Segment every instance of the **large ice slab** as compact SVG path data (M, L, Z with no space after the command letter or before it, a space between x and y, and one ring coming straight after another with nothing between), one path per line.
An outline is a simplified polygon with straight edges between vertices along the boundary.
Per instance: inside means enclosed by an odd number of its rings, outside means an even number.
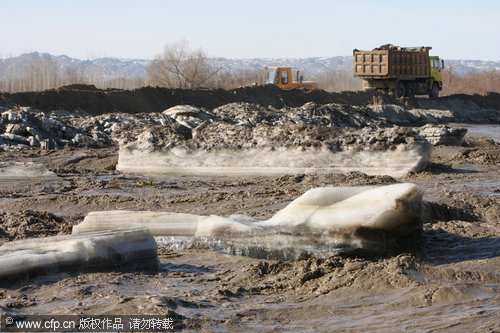
M123 172L144 173L192 174L199 175L267 175L325 173L342 173L358 171L371 175L389 175L395 177L401 177L412 171L420 171L426 166L430 158L431 146L422 144L408 145L400 144L389 150L372 151L368 150L348 150L336 152L324 147L298 148L284 147L270 147L242 149L232 149L194 150L181 147L176 147L167 151L162 151L125 147L120 147L118 162L116 169Z
M158 269L157 245L150 231L145 228L132 228L110 232L82 235L69 235L32 239L27 239L6 243L0 246L0 280L10 279L24 275L37 275L67 270L82 270L96 268L147 268Z
M272 218L265 220L239 215L225 217L217 216L201 216L161 212L136 212L126 211L94 212L88 215L82 223L73 229L73 233L97 231L104 228L115 229L133 225L150 227L159 244L176 248L192 246L217 250L225 253L267 257L297 258L304 254L322 256L359 249L378 252L383 251L397 238L419 233L421 226L420 216L421 212L422 192L416 184L405 183L381 186L343 187L326 187L309 190L277 213Z
M220 234L233 234L238 235L252 232L257 233L278 232L297 233L314 232L312 233L336 232L361 228L371 228L401 234L408 234L420 228L420 215L422 192L415 184L404 183L384 186L338 187L327 187L311 189L278 212L269 220L261 221L232 218L208 217L200 219L196 233L197 236L214 236Z

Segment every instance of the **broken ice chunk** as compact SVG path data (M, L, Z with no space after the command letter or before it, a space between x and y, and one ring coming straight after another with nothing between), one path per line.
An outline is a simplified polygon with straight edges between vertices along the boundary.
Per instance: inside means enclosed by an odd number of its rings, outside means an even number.
M110 268L118 267L158 269L159 265L157 255L157 245L150 231L145 228L134 228L102 233L82 235L69 235L32 239L27 239L6 243L0 246L0 280L13 278L23 275L37 275L67 270L77 270L101 267Z

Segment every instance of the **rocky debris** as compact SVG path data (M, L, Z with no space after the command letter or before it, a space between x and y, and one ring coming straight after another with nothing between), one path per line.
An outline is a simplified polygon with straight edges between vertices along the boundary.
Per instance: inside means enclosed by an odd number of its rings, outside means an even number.
M81 119L74 124L54 115L50 115L39 110L27 107L19 107L21 108L10 109L1 113L0 133L0 150L22 150L25 146L38 147L42 146L46 147L51 145L50 141L54 142L56 146L60 147L67 146L80 146L89 145L94 146L105 145L109 143L110 138L96 128L88 129L83 128Z
M428 145L427 141L420 134L418 128L404 127L394 126L396 127L372 129L370 128L365 128L359 131L352 131L345 135L339 140L340 146L347 146L351 149L366 150L388 150L400 144L411 145L419 143L424 145Z
M420 133L418 128L396 126L366 108L334 104L320 105L308 103L301 107L276 109L248 103L231 103L209 111L191 106L180 106L167 110L160 115L150 114L152 123L134 138L128 135L126 140L119 140L120 146L117 170L124 172L161 173L179 172L200 174L233 173L262 174L360 171L370 174L381 174L399 177L407 172L423 170L429 160L432 146ZM156 119L160 116L168 117L170 125L165 127ZM118 138L122 134L112 133L113 138ZM136 134L141 127L136 125Z
M308 103L301 107L277 109L246 103L232 103L215 109L210 112L189 106L180 106L164 111L163 116L170 114L172 121L169 128L159 125L149 127L143 132L136 136L136 140L121 141L123 147L127 149L167 150L181 145L187 149L202 149L206 150L228 148L237 149L271 147L326 147L333 151L341 151L347 149L370 150L383 150L399 144L426 143L417 129L395 126L385 123L368 110L334 104L322 105Z
M239 148L251 146L266 147L326 147L332 151L361 150L377 151L390 149L400 144L426 144L425 139L420 136L418 129L395 126L388 128L374 128L366 127L360 130L355 130L351 128L344 128L325 126L298 125L278 126L258 125L252 128L244 127L229 126L225 123L213 123L208 125L196 138L198 145L204 148L210 149L215 147L228 146Z
M436 145L455 145L459 146L463 144L467 129L463 128L451 128L445 125L435 125L427 124L419 129L419 135L427 139L431 144Z
M162 112L162 114L174 119L178 123L186 127L193 129L199 126L203 122L213 118L213 115L209 114L205 112L201 109L194 106L188 105L177 105L166 110ZM164 125L167 123L172 125L172 120L168 121L169 118L165 118L165 122L161 124Z
M334 151L344 150L347 145L351 148L382 150L400 143L423 142L426 138L434 144L459 144L465 130L429 125L420 130L398 127L399 123L419 124L428 120L433 121L437 118L433 114L421 113L417 118L413 111L397 106L359 106L333 103L321 105L311 102L295 108L287 107L280 109L247 103L231 103L209 110L189 105L179 105L168 109L160 113L138 114L110 113L91 117L80 110L75 113L59 110L48 113L32 108L22 107L4 110L0 118L0 150L20 150L26 147L40 147L45 150L67 146L76 147L86 146L97 147L107 147L119 144L126 147L154 150L170 149L179 145L194 149L269 147L326 147Z

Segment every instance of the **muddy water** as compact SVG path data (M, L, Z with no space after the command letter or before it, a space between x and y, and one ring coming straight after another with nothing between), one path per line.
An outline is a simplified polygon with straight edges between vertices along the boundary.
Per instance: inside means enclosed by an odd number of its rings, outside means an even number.
M186 331L215 331L219 332L268 331L315 332L350 331L410 332L433 331L460 331L485 332L498 330L499 316L498 273L490 271L500 264L498 258L475 260L473 265L465 263L434 265L422 265L412 256L405 255L376 261L336 258L289 263L261 261L245 257L227 256L210 252L188 252L162 259L162 272L155 274L133 273L87 273L74 277L62 274L32 280L16 291L6 290L7 298L2 301L2 310L6 312L43 313L122 314L160 314L170 310L185 317Z
M485 125L463 124L451 124L452 127L465 127L468 131L468 136L480 138L486 138L491 139L497 142L500 142L500 125Z
M0 288L0 314L177 314L184 317L185 332L236 332L251 331L274 332L357 332L362 331L407 332L491 332L500 331L500 207L499 190L500 168L481 156L494 156L491 149L473 158L463 154L465 147L438 147L434 151L430 166L424 171L396 179L355 173L328 175L297 175L274 177L223 177L145 176L115 173L109 166L117 163L116 151L97 150L62 151L47 155L36 152L2 156L4 161L28 163L35 161L56 174L58 179L36 179L15 187L1 186L0 217L7 232L14 234L16 228L29 228L32 222L43 217L27 211L45 212L56 222L75 224L91 211L117 209L174 211L204 215L228 215L236 213L263 218L269 217L308 189L317 186L390 184L396 182L415 182L424 189L424 228L421 238L408 248L384 257L362 258L337 256L293 261L264 260L200 250L159 250L162 266L161 272L111 272L61 273L27 279ZM474 146L475 152L483 152L481 146Z

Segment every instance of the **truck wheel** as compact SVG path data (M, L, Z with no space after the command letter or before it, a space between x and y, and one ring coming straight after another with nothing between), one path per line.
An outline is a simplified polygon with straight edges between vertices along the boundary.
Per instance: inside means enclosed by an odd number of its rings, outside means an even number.
M439 94L439 87L437 83L435 82L434 82L431 89L429 91L429 97L432 98L438 98Z
M408 81L405 86L406 89L405 94L406 97L414 97L415 95L415 85L413 81Z
M405 85L403 81L399 81L395 90L394 91L394 96L395 98L399 98L404 97L406 92Z

